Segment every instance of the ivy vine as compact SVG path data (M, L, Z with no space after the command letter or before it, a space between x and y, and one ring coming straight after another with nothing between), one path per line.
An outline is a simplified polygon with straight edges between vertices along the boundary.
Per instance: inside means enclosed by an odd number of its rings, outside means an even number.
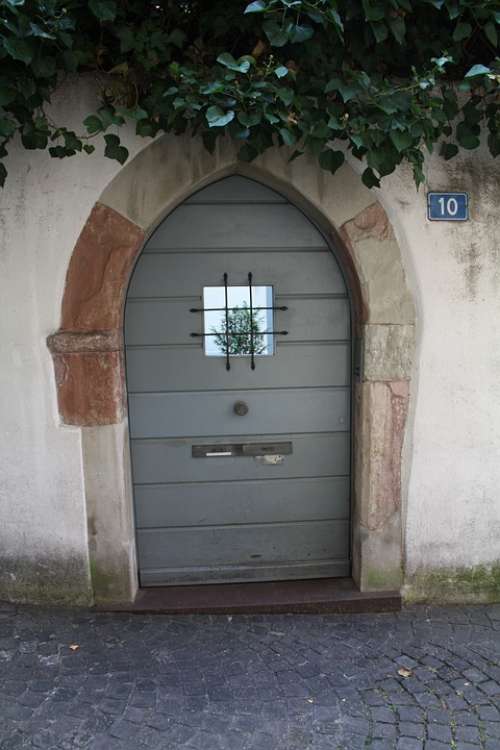
M96 138L104 138L104 155L123 164L129 155L120 140L120 126L133 120L137 135L151 138L162 132L199 134L210 151L214 149L217 139L226 134L239 143L239 158L249 161L275 144L289 146L292 160L305 152L313 153L322 168L333 173L343 164L346 149L365 163L362 181L371 188L403 161L411 163L417 186L423 181L424 148L437 149L444 159L452 159L461 149L474 150L485 132L492 157L500 155L500 60L498 54L500 3L494 0L256 0L250 3L237 0L88 0L0 0L0 186L7 177L5 161L12 140L19 137L25 149L47 149L55 159L94 151ZM71 75L91 72L99 79L100 101L84 121L80 133L52 120L49 106L53 93Z

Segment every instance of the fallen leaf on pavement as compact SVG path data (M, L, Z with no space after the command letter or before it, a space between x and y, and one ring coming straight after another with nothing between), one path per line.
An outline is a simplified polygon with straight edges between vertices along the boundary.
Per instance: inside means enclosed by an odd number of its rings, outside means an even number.
M398 674L403 677L406 678L408 678L412 676L412 671L408 669L401 667L403 668L398 669Z

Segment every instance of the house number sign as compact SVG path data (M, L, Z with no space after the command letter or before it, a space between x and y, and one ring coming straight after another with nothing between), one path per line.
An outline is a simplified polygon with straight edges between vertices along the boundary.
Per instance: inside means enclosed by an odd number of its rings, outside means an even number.
M467 221L469 218L469 204L468 193L464 192L429 192L427 195L427 216L430 221Z

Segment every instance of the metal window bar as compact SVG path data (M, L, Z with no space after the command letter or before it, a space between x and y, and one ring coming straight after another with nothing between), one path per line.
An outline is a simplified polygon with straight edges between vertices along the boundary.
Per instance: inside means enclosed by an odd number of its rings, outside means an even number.
M284 311L288 310L288 306L253 306L253 293L252 289L253 279L253 275L249 271L248 278L250 309L250 330L237 333L229 333L229 312L239 308L237 306L233 307L229 307L228 302L228 273L223 274L224 286L225 304L223 308L191 308L190 312L194 313L217 312L225 312L225 330L220 332L206 333L191 332L190 337L204 338L224 335L226 344L226 370L230 370L230 339L245 336L250 336L250 342L251 369L255 369L255 346L253 325L254 323L254 312L258 311L275 310ZM288 335L288 331L267 330L259 333L259 335Z
M254 338L254 328L253 307L252 284L252 274L250 271L248 274L249 297L250 307L250 343L251 365L251 369L254 370L255 368L255 361Z
M225 300L225 329L226 351L226 370L229 371L230 369L230 363L229 340L229 321L228 298L228 275L226 271L224 274Z

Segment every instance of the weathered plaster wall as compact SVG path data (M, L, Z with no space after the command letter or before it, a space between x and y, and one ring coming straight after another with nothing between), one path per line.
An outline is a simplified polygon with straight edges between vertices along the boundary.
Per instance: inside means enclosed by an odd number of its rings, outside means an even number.
M0 598L8 596L33 600L90 602L90 581L82 467L81 433L79 429L59 426L55 393L53 365L45 338L59 327L62 295L69 260L78 236L95 200L120 166L107 160L78 158L64 162L50 159L46 153L10 149L8 185L0 195ZM69 88L58 97L54 115L66 118L68 112L75 128L95 104L89 87Z
M427 164L427 185L415 195L404 169L389 178L379 197L390 217L404 255L407 275L417 301L419 325L416 370L412 383L412 435L404 449L407 486L406 519L406 594L408 598L500 598L500 322L500 225L497 211L500 204L500 164L484 150L445 164L434 158ZM466 223L431 223L425 221L425 190L468 190L471 197L471 221Z
M500 562L500 234L497 217L500 194L499 167L485 154L475 154L446 165L432 159L427 166L428 184L417 194L408 171L400 168L374 195L387 211L403 254L405 275L417 302L417 360L413 368L410 420L405 443L402 483L404 501L407 596L419 597L425 591L472 597L479 589L500 599L500 583L496 564ZM59 424L52 362L45 338L58 329L65 278L71 253L92 207L120 167L97 156L52 161L45 153L11 150L9 182L0 197L0 436L0 594L18 598L90 601L90 553L94 529L87 530L87 517L100 477L85 488L82 465L97 444L91 428L73 428ZM429 224L425 218L425 189L454 189L471 191L472 221L467 224ZM383 298L395 281L381 265L380 270L380 322L369 334L371 380L384 381L384 370L394 353L392 324L383 328ZM80 86L66 89L55 104L55 114L77 125L93 105L91 89ZM399 365L403 382L410 366L402 342ZM132 153L148 145L129 134L125 137ZM386 390L369 398L392 398L397 407L399 395ZM105 524L111 534L116 519L111 512ZM401 322L407 324L405 304L402 300ZM365 252L374 258L370 240L366 241ZM400 342L413 332L405 330L396 338Z

